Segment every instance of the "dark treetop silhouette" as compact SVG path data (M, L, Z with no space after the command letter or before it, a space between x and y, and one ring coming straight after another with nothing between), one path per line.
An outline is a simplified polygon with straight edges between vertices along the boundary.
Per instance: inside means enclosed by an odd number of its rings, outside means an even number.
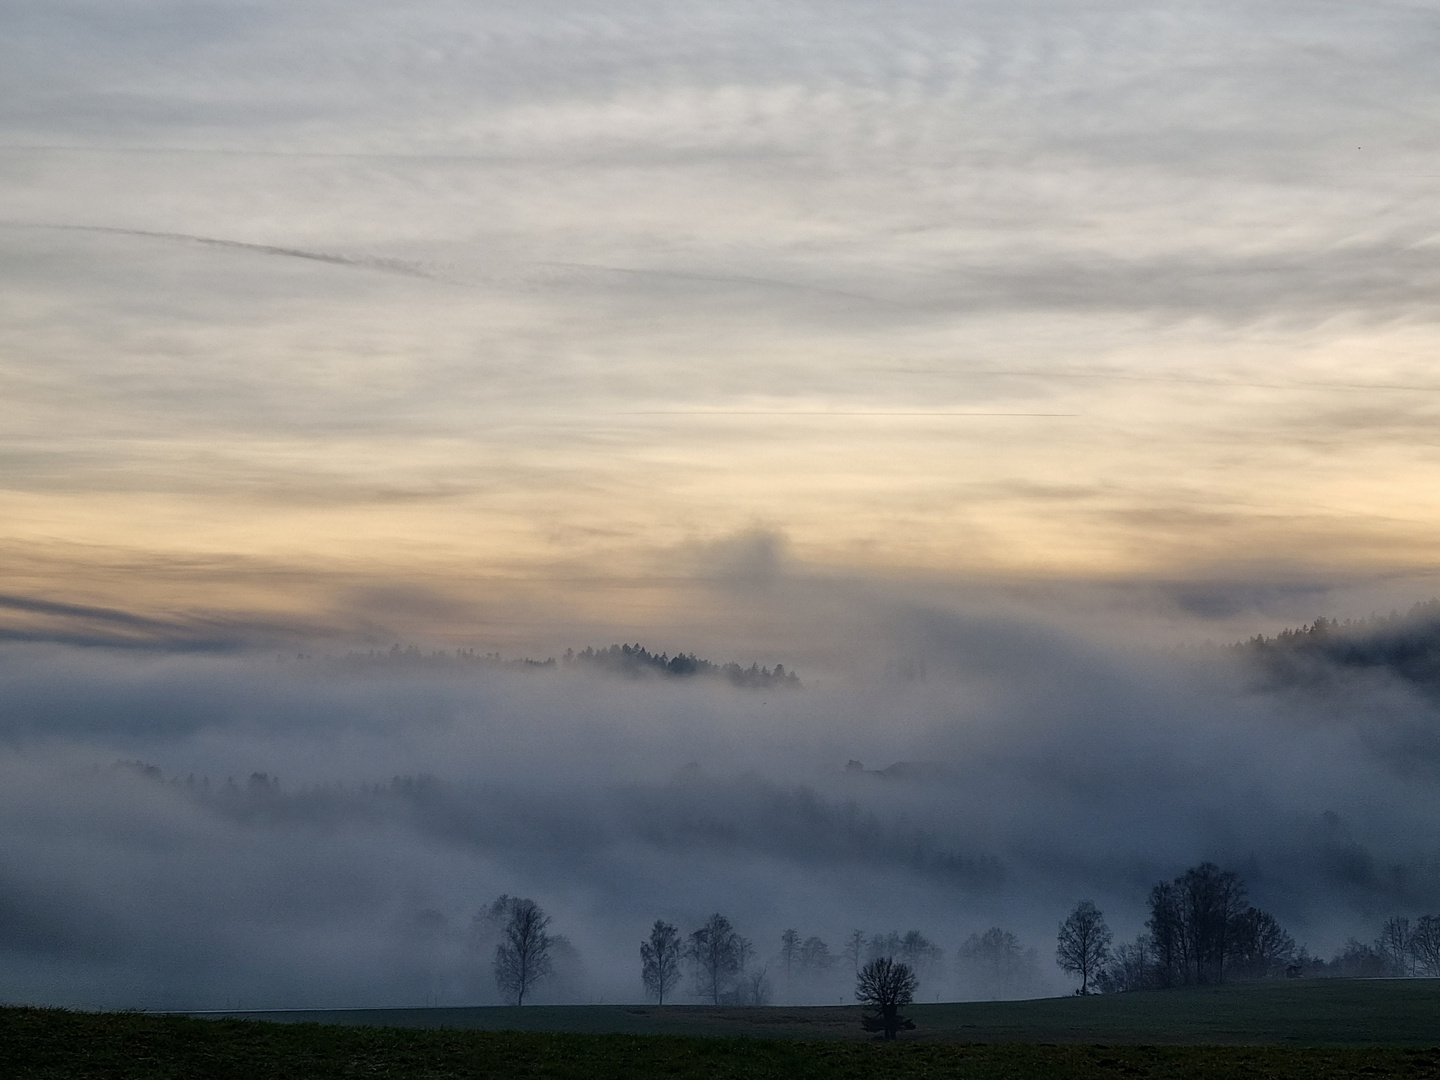
M860 972L855 990L856 999L875 1011L862 1017L862 1023L866 1031L878 1032L884 1040L893 1040L898 1030L912 1030L915 1026L912 1020L899 1014L898 1009L911 1003L919 981L909 966L890 957L879 957L866 963Z

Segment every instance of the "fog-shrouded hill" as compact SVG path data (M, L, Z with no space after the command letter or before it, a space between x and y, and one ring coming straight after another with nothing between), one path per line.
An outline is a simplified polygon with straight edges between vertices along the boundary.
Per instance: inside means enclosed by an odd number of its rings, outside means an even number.
M1408 612L1341 621L1322 617L1297 629L1284 630L1272 637L1259 635L1235 647L1240 654L1256 665L1274 687L1329 686L1338 678L1365 674L1395 678L1428 694L1440 694L1440 598L1415 604Z
M799 689L802 685L797 674L786 670L783 662L767 668L754 661L747 668L736 661L716 663L691 653L652 652L640 644L611 644L600 648L588 646L578 652L568 648L559 661L552 657L540 660L528 658L506 659L496 652L478 654L472 649L425 651L413 645L403 647L397 644L387 651L351 652L340 661L351 668L380 666L396 668L441 667L454 664L535 671L550 671L559 668L576 668L629 678L718 679L737 687L755 689Z
M535 999L641 1001L639 944L659 918L688 934L720 912L750 944L749 970L766 974L776 1001L848 999L848 940L925 942L921 1000L965 994L1068 992L1053 962L1056 926L1081 898L1095 901L1122 942L1143 930L1149 888L1207 860L1242 874L1251 899L1318 955L1373 937L1388 916L1432 914L1439 891L1440 713L1427 684L1397 661L1358 668L1349 644L1423 639L1427 607L1406 617L1186 655L1109 644L1034 620L929 610L873 627L862 648L923 663L925 678L829 677L796 694L758 694L724 677L612 678L605 662L559 661L536 679L534 666L480 663L324 662L16 644L0 649L0 1000L174 1008L459 1004L497 999L475 921L502 896L534 898L567 944L566 976ZM1016 969L999 990L977 980L976 949L998 941ZM1254 680L1255 656L1302 655L1307 678ZM782 979L782 935L793 929L812 966ZM621 667L669 668L675 657L619 648ZM675 1000L696 1000L687 975Z

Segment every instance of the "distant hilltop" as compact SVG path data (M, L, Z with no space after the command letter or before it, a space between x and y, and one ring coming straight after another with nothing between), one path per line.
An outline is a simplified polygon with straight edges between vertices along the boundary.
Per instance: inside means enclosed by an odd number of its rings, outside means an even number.
M560 668L588 669L634 679L656 678L667 679L701 678L722 680L738 687L750 689L798 689L803 686L797 675L780 663L768 668L754 661L748 668L734 661L721 664L700 658L693 653L652 652L638 643L612 645L600 648L589 646L579 652L567 649L561 660L505 659L497 652L479 654L471 649L425 651L416 646L393 645L389 650L348 654L342 661L348 665L446 666L460 664L512 669L549 670ZM297 659L308 660L314 657L297 653Z
M753 663L746 669L734 661L720 665L698 657L693 653L668 656L663 652L653 654L638 643L634 645L613 645L597 650L590 646L578 653L568 649L562 661L565 666L582 665L632 677L658 676L683 678L697 676L724 679L737 686L749 688L800 688L800 679L778 662L772 669Z
M1319 618L1309 625L1282 631L1273 637L1257 636L1231 647L1234 651L1257 665L1271 683L1282 685L1323 685L1343 672L1385 674L1432 693L1440 693L1440 599L1415 604L1408 612L1346 621Z

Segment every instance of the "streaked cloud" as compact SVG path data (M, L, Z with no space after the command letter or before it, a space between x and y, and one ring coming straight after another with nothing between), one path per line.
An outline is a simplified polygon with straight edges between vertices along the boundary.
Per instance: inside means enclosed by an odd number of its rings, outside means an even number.
M850 574L1206 577L1263 556L1327 574L1423 573L1440 513L1433 499L1437 272L1435 14L1423 5L1160 4L743 4L335 5L12 4L0 53L0 350L0 514L14 562L8 592L167 617L218 603L184 566L229 566L224 602L259 619L328 620L329 597L469 574L531 581L533 610L556 610L576 564L663 588L651 556L768 529L804 564ZM104 567L149 565L121 586Z

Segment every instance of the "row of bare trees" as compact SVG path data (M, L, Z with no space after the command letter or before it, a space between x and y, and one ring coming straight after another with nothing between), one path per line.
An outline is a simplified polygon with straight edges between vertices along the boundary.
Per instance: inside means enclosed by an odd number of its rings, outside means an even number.
M768 964L755 968L752 943L738 934L726 919L717 913L687 937L665 920L656 920L648 939L640 944L641 978L649 998L662 1003L672 998L687 972L691 975L691 993L714 1004L767 1002L772 997L771 974L785 996L829 996L842 970L857 978L868 963L885 957L902 964L920 980L945 982L945 951L917 930L871 934L858 929L848 935L838 956L819 935L806 935L791 926L780 935L778 951ZM972 933L956 950L954 972L958 987L976 997L1003 998L1043 993L1044 985L1036 949L1024 947L1014 933L996 926L982 933Z
M1440 977L1440 916L1424 915L1413 921L1404 915L1387 919L1374 943L1362 943L1352 938L1328 964L1302 953L1298 964L1303 974L1349 977Z
M762 991L764 968L744 980L746 962L752 949L750 941L737 933L723 915L716 913L684 940L675 925L656 919L648 940L641 942L642 979L649 994L662 1005L680 982L685 963L690 964L696 994L709 998L712 1004L768 1004L768 991ZM910 965L889 955L877 955L856 969L855 999L871 1009L861 1018L865 1029L891 1041L900 1030L914 1029L913 1021L899 1013L899 1009L911 1003L920 981ZM793 928L781 935L781 958L788 966L802 962L808 944L811 958L830 955L820 938L803 939ZM888 943L885 938L878 938L881 947Z
M1298 956L1294 940L1269 913L1246 903L1247 891L1239 875L1207 861L1189 869L1172 881L1158 883L1150 889L1148 931L1132 942L1111 950L1112 936L1102 915L1091 901L1082 901L1061 925L1057 941L1057 962L1063 970L1081 979L1080 994L1098 990L1107 992L1224 982L1228 978L1254 979L1275 977L1294 967Z
M1440 977L1440 916L1422 915L1412 924L1408 918L1398 916L1387 920L1376 943L1376 949L1384 957L1391 974L1406 976Z
M768 1004L771 992L766 968L746 971L754 951L752 942L738 933L725 916L715 913L684 940L675 925L656 919L648 940L641 943L642 980L648 994L662 1004L680 982L683 967L688 964L692 975L694 994L715 1004Z

